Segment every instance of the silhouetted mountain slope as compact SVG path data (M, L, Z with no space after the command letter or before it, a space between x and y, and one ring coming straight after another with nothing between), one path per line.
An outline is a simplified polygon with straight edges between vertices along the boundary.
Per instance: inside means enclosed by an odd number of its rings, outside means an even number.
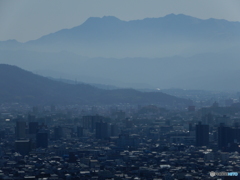
M220 52L229 48L235 47L239 46L240 34L240 22L230 22L225 20L213 19L204 20L181 14L177 15L171 14L164 17L156 18L147 18L142 20L122 21L115 17L107 16L101 18L91 17L82 24L76 27L69 29L64 29L57 32L46 35L36 40L30 41L26 43L19 43L11 41L8 41L0 43L0 48L5 50L11 47L14 49L54 52L61 51L63 50L76 53L84 56L93 57L163 57L177 55L192 55L200 53L213 52Z
M155 103L165 105L174 104L189 104L190 101L183 99L178 98L162 93L144 93L131 89L105 90L99 89L89 85L84 84L80 84L74 85L56 81L43 77L21 69L15 66L0 64L0 82L1 86L0 93L0 102L21 102L35 104L48 104L52 103L59 104L71 104L75 103L80 104L102 104L125 103L139 104L144 103Z

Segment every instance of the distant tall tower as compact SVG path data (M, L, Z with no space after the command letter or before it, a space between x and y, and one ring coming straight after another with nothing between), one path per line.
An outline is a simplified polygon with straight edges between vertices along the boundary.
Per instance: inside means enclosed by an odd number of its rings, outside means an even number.
M16 138L26 138L26 122L22 121L17 121L16 124L15 130L15 134Z
M47 148L48 146L48 135L47 131L42 130L36 134L36 147L39 148Z
M103 139L108 137L108 123L102 122L97 122L96 125L96 138L99 139Z
M219 127L218 128L218 148L221 150L226 150L228 148L229 144L233 142L234 141L233 132L232 128L228 127L225 126L224 123L221 123Z
M202 122L199 122L196 126L196 146L208 146L209 144L209 125L204 125L200 123Z
M58 127L54 127L54 139L57 139L55 140L62 138L63 136L63 128L60 126L56 126Z

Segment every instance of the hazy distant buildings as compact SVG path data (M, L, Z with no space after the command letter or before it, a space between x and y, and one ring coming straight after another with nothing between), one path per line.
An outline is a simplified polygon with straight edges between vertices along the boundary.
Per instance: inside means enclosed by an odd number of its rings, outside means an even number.
M118 139L117 141L117 145L122 148L133 147L137 147L139 145L140 141L140 137L137 135L136 134L130 135L127 133L123 133L121 134L120 134Z
M77 129L77 137L83 137L83 127L78 126Z
M28 123L29 129L29 134L36 134L38 131L38 122L30 122Z
M29 114L28 117L28 122L34 122L36 120L36 116L34 115Z
M132 128L133 126L133 122L131 120L127 119L125 121L125 127L128 128Z
M225 106L231 106L234 102L234 101L231 97L230 99L226 99L225 102Z
M190 112L194 112L195 110L195 106L188 106L188 111Z
M84 129L87 129L92 132L96 129L96 123L101 121L103 118L104 117L100 116L96 115L97 116L83 116L82 119L82 125Z
M5 137L5 130L0 130L0 139L4 139Z
M217 117L216 120L217 124L220 124L231 125L231 122L230 117L229 117L225 115L221 116L223 117Z
M56 106L55 105L51 105L51 112L55 112L56 110Z
M111 124L110 127L110 136L118 136L119 134L119 129L117 125L115 124Z

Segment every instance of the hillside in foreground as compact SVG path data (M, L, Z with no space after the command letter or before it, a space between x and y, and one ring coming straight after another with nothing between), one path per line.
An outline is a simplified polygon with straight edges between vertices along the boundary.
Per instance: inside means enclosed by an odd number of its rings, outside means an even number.
M85 84L70 84L57 81L53 80L37 75L14 66L2 64L0 66L0 82L1 86L0 93L0 102L17 102L33 104L90 104L114 104L119 103L142 104L159 104L163 105L184 104L188 105L190 101L172 96L159 92L140 92L136 90L129 89L104 90Z

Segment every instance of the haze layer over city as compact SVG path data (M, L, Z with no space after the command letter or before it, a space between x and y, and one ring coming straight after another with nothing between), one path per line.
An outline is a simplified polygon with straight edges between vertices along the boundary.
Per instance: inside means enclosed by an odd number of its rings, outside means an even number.
M240 85L239 81L240 71L240 1L208 0L170 0L166 1L158 0L115 0L91 0L85 1L41 0L4 1L0 0L0 161L0 179L148 179L174 180L179 179L240 179Z

